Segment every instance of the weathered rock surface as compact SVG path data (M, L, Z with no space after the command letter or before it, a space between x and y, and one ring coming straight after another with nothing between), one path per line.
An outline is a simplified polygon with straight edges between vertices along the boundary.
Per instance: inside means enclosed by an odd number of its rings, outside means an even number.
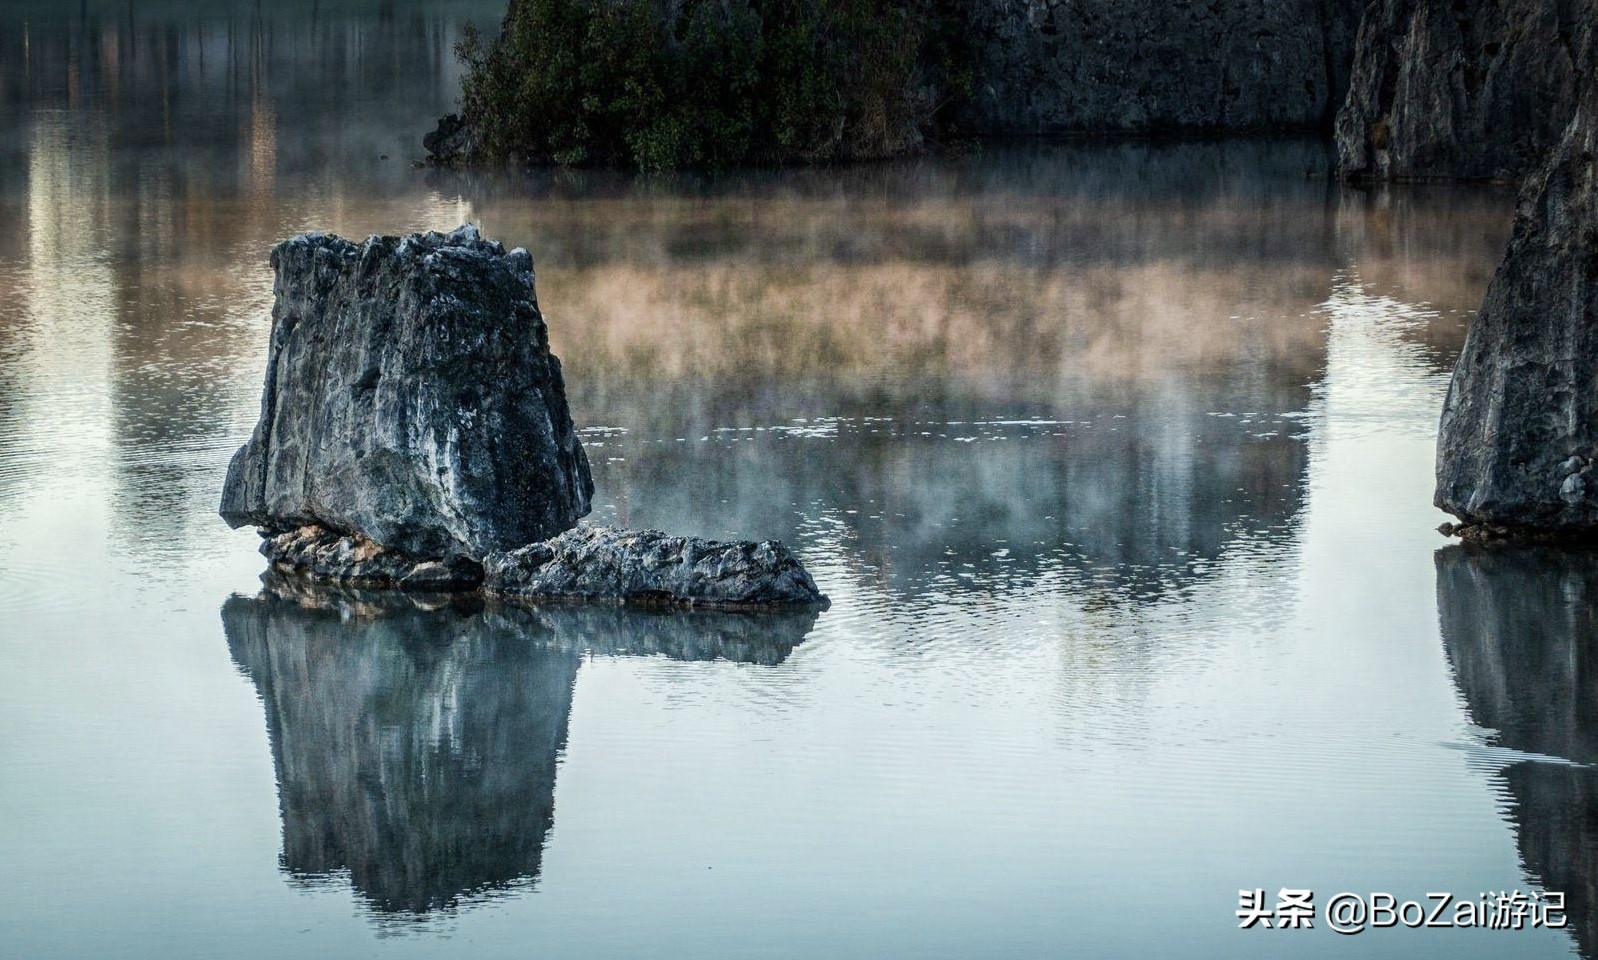
M260 552L270 560L274 570L317 580L370 588L397 587L410 591L433 592L472 589L482 582L482 567L466 558L438 559L413 557L400 551L386 548L360 535L341 534L313 524L263 537Z
M479 150L478 135L472 125L461 115L452 113L440 118L436 128L424 136L423 144L428 153L428 162L437 165L457 165L470 163L477 158Z
M1514 180L1535 168L1558 141L1575 109L1598 20L1598 0L1377 0L1368 10L1360 28L1348 98L1335 123L1340 171L1348 177L1382 179L1485 178Z
M1598 91L1590 91L1550 160L1524 185L1509 246L1468 335L1448 391L1438 437L1436 505L1462 519L1463 525L1444 529L1471 537L1516 536L1591 536L1598 527L1598 281Z
M655 530L631 531L599 526L578 528L548 540L486 559L484 589L495 595L542 601L585 601L604 600L651 605L676 605L721 609L824 607L829 603L791 552L778 541L720 541L670 536Z
M1164 0L975 0L969 4L975 47L975 127L984 132L1022 134L1087 132L1274 131L1326 127L1343 99L1362 4L1357 0L1221 0L1205 3Z
M588 512L592 490L589 467L568 411L559 361L549 350L546 326L537 305L531 256L479 237L474 227L452 233L370 238L360 244L320 233L290 238L273 251L275 305L260 422L229 468L220 513L232 526L255 525L268 535L315 525L421 560L479 561L487 554L548 537L569 528Z

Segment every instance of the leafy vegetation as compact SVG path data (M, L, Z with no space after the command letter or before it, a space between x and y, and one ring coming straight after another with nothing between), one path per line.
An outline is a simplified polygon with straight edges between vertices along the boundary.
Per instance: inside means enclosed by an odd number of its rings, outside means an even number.
M654 0L513 0L502 34L492 44L471 33L458 51L468 67L462 104L482 158L579 165L617 163L647 169L760 162L814 162L885 157L911 150L927 136L947 132L950 103L968 94L970 80L959 46L962 33L945 0L677 0L664 9Z

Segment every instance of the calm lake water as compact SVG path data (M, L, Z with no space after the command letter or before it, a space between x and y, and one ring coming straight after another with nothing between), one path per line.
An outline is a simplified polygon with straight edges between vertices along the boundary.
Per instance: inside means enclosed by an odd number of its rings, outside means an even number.
M546 957L564 958L1549 957L1598 952L1598 686L1598 559L1556 553L1465 553L1433 532L1432 443L1447 373L1506 237L1512 199L1500 190L1423 187L1365 194L1326 182L1320 143L1030 146L861 168L637 179L604 173L457 174L412 169L421 135L455 97L461 25L498 21L495 3L12 3L0 10L0 947L5 958ZM435 610L321 595L262 596L255 537L214 516L226 460L254 423L270 316L269 246L304 229L357 237L463 223L535 253L542 301L596 474L596 519L711 536L780 537L796 548L835 603L818 617L656 616L612 610ZM1408 930L1238 930L1239 889L1389 892L1565 891L1572 924L1562 931Z

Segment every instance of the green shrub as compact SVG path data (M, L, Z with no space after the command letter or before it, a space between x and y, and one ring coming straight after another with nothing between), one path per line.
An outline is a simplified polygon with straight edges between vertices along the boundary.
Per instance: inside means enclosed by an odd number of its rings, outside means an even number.
M964 95L970 87L953 4L935 0L665 0L544 0L514 0L500 37L490 45L471 33L458 51L468 67L462 105L485 159L570 164L626 164L648 169L757 162L848 160L889 156L909 150L936 129L938 107Z

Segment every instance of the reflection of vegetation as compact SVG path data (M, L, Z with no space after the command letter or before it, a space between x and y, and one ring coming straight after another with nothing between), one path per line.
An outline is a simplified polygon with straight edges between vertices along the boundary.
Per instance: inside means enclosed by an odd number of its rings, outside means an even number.
M913 146L931 126L939 92L967 86L952 50L959 33L939 0L683 0L663 16L652 0L521 0L512 4L498 42L484 45L474 33L459 47L470 71L463 85L463 107L489 158L523 157L560 163L621 162L647 168L778 160L824 160L889 156Z

